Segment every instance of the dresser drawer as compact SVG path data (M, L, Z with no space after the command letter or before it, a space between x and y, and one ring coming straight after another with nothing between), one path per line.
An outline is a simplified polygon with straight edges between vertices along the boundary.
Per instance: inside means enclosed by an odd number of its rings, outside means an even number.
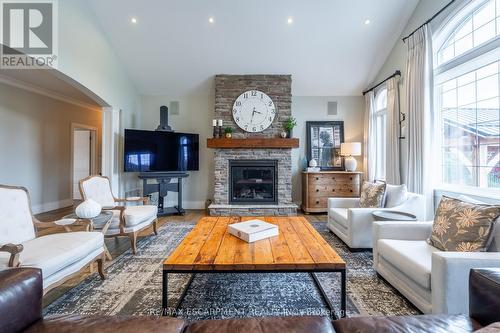
M355 183L359 184L360 183L360 179L359 175L337 174L319 174L315 175L309 175L309 183L314 184L322 184L343 183Z
M327 208L328 206L328 197L319 197L313 198L315 197L311 197L309 198L308 207L313 208Z

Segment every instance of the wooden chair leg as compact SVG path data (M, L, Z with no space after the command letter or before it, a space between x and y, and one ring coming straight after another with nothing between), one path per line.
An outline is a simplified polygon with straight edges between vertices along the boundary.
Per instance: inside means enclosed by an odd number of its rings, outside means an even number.
M107 245L104 245L105 251L105 257L108 261L112 261L112 257L107 247L105 246Z
M105 280L106 278L106 270L104 266L105 260L105 253L103 253L102 257L98 259L97 260L98 268L98 272L102 280Z
M137 233L135 232L129 234L129 238L131 243L131 246L133 254L136 254L137 248Z
M158 220L156 218L153 222L153 230L155 235L158 235L157 224Z

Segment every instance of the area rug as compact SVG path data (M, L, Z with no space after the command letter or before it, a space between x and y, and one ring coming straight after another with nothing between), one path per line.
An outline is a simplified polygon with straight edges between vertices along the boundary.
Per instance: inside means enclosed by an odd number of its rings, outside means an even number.
M161 311L161 282L162 278L161 263L167 255L171 253L193 227L194 223L175 222L164 224L159 230L158 236L150 236L139 240L137 255L133 255L130 250L110 262L107 267L108 279L102 282L96 274L90 276L44 309L44 315L71 314L110 315L159 315ZM178 315L190 321L194 320L265 316L312 315L330 315L311 277L307 273L233 274L222 273L220 274L197 274L181 305ZM347 316L366 315L410 315L420 313L393 288L384 281L378 278L372 267L372 252L352 252L334 235L327 228L324 222L311 223L325 239L347 263L347 288L348 292L347 309ZM322 273L317 276L336 309L340 309L340 273ZM189 278L186 274L169 275L169 306L173 306L178 300L183 289Z

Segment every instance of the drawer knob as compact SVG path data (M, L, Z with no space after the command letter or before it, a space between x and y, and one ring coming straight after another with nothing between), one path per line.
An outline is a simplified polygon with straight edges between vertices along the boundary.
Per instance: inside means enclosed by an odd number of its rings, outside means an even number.
M316 192L319 192L319 189L316 189Z
M335 192L335 189L332 189L332 192Z
M319 201L316 201L316 204L319 204Z
M316 180L319 180L319 177L316 177Z
M353 177L350 177L350 180L353 180Z
M352 188L350 191L351 192L353 192Z

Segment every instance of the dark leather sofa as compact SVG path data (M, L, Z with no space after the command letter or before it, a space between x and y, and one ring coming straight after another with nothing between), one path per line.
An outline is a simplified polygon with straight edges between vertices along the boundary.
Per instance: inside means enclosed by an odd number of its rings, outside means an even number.
M259 333L289 332L294 333L367 332L431 332L435 333L472 332L492 323L500 320L500 270L472 270L470 280L470 315L432 315L397 317L356 317L338 320L331 322L325 317L294 317L256 318L202 321L189 324L181 319L162 317L84 316L73 315L42 318L42 278L40 269L20 268L0 271L0 333L23 332L89 333L96 332L102 333L115 332L125 333L132 332L148 333L152 332L173 333L196 333L219 332L236 333L240 332Z

